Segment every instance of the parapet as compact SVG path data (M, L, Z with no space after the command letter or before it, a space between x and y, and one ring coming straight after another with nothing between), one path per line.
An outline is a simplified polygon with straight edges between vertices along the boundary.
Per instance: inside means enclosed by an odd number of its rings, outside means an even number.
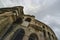
M14 12L18 11L16 12L21 15L21 14L25 14L23 12L23 6L14 6L16 7L12 7L0 8L0 14L4 13L5 12L10 12L10 11Z

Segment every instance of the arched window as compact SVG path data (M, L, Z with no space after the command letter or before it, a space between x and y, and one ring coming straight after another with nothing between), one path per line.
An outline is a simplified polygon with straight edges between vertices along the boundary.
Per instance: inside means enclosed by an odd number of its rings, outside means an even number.
M30 22L31 20L31 18L28 18L24 20Z
M38 36L34 33L32 33L29 37L29 39L27 40L38 40Z
M43 32L44 37L46 37L46 31L44 29Z
M17 30L13 36L12 40L23 40L23 38L25 33L24 29L21 28Z

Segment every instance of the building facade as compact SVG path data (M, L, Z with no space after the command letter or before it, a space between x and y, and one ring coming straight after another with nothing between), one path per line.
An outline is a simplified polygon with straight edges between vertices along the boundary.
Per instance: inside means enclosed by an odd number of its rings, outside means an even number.
M58 40L55 34L51 28L47 25L41 22L34 18L36 17L32 15L25 15L23 11L23 7L21 6L17 6L15 7L1 8L0 9L0 40Z

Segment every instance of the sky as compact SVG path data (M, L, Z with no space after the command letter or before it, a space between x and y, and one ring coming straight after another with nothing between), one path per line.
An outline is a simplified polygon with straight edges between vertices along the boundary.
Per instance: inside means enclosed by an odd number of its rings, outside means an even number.
M60 40L60 0L0 0L0 8L5 7L20 6L18 5L23 6L24 6L24 13L26 14L35 15L36 19L37 19L50 26L55 33L58 38L58 40Z

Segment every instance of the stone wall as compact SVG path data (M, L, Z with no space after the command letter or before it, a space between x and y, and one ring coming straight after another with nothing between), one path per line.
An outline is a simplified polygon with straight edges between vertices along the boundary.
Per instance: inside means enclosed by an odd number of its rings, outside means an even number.
M16 6L16 7L2 8L0 10L0 40L57 40L57 38L55 34L51 28L47 25L41 22L34 18L36 17L32 15L25 15L23 12L23 7L21 6Z

